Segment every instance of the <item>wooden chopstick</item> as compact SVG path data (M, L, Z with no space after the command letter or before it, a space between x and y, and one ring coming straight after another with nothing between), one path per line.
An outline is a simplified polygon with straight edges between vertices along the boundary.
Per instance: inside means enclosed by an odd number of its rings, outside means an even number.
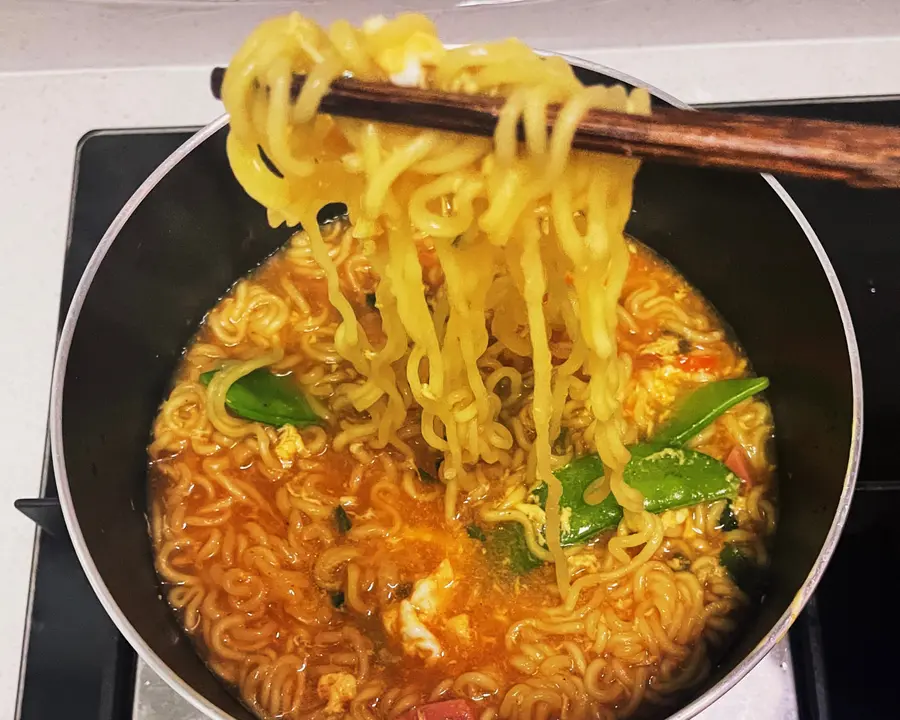
M792 118L758 116L717 112L658 108L648 117L593 109L583 117L572 144L579 149L706 167L793 175L821 179L840 180L856 186L874 188L900 188L900 128ZM505 99L491 96L458 94L343 78L336 80L321 102L321 110L327 114L491 137ZM212 93L219 99L225 69L216 67L211 76ZM297 74L292 84L292 94L298 95L305 78ZM552 127L558 109L554 105L547 109L547 126Z

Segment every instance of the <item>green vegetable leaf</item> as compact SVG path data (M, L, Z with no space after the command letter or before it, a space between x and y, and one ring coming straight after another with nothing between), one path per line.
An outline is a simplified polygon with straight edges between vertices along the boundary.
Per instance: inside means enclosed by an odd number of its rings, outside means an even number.
M469 538L483 542L487 539L485 534L483 530L477 525L472 524L466 527L466 531Z
M730 500L729 500L722 512L720 516L719 524L720 524L722 531L729 531L738 529L739 525Z
M345 534L352 528L352 523L348 515L342 506L338 505L334 511L335 522L338 530L341 534Z
M295 382L289 376L278 376L263 368L254 371L240 378L229 387L226 396L226 405L236 416L279 427L288 424L300 427L317 424L320 420ZM208 385L217 370L202 373L200 380L204 385Z
M438 483L439 481L435 476L428 472L420 468L416 468L421 481L424 484L429 484L429 485Z
M736 585L749 595L753 597L760 597L765 590L766 578L765 569L752 559L735 543L727 543L720 552L719 561Z
M676 408L670 420L661 427L654 436L652 442L660 446L680 447L729 409L741 401L758 393L768 387L770 381L765 377L720 380L703 384L687 396Z
M506 522L498 525L486 538L486 547L488 556L496 567L504 568L514 575L520 575L525 574L543 565L543 561L535 557L528 548L524 531L518 523L512 522Z

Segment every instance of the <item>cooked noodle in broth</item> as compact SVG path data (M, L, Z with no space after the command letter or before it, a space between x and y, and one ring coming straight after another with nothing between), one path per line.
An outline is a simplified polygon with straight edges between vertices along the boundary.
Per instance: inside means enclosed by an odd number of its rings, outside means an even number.
M227 152L237 179L268 211L271 224L303 225L284 248L241 281L211 310L188 348L154 424L151 447L152 541L168 600L214 670L259 717L393 718L437 702L460 698L467 718L623 717L669 703L703 680L758 592L735 570L764 568L775 521L771 413L752 385L749 363L708 304L670 266L624 234L636 161L570 151L572 129L589 106L648 113L650 99L641 91L584 87L559 58L540 58L515 40L445 51L425 17L369 21L360 30L340 21L326 31L296 14L267 22L250 37L226 72L222 95L232 119ZM494 141L318 115L318 101L330 81L341 74L508 97ZM716 405L715 418L677 433L693 402ZM319 227L316 214L331 201L346 204L348 216ZM549 102L564 105L550 135L543 115ZM297 95L291 73L310 78ZM526 142L515 140L520 119Z

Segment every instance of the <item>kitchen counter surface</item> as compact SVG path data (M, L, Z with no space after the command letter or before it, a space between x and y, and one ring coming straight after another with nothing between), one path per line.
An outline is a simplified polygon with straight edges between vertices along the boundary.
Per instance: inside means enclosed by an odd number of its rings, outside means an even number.
M0 554L5 586L0 602L0 708L12 708L16 700L34 542L34 526L11 507L16 498L38 495L46 448L46 420L76 144L85 133L100 128L192 126L206 124L221 111L208 93L209 66L222 62L257 20L293 7L327 22L340 15L356 19L378 12L419 9L432 13L448 42L463 42L515 34L536 46L608 64L693 103L754 101L799 98L900 94L900 14L894 0L630 0L379 0L375 2L176 0L90 2L85 0L8 0L0 5L0 128L4 137L0 175L0 305L5 328L0 374L3 481L0 485Z

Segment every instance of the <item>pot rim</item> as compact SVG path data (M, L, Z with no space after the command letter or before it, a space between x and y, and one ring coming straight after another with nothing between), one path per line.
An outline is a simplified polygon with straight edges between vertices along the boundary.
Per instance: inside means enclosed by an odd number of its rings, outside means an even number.
M171 170L193 150L228 124L229 116L224 114L192 135L151 173L124 205L102 237L77 286L60 335L52 377L50 412L51 456L64 518L77 557L91 586L109 617L143 661L190 704L213 720L233 719L187 683L162 660L145 641L118 606L91 557L74 508L65 464L62 419L62 406L68 357L80 312L95 275L112 244L137 207ZM848 514L860 461L863 426L863 396L861 363L851 316L840 283L825 250L808 221L788 193L772 175L761 175L788 209L806 236L827 278L841 317L850 362L853 412L849 456L841 496L829 531L811 570L791 604L756 647L722 679L699 697L670 716L670 720L688 720L710 706L743 679L784 636L816 588L833 553ZM596 63L560 53L541 53L558 55L576 66L600 73L616 81L644 88L654 96L680 109L691 109L689 105L668 94L629 75Z

